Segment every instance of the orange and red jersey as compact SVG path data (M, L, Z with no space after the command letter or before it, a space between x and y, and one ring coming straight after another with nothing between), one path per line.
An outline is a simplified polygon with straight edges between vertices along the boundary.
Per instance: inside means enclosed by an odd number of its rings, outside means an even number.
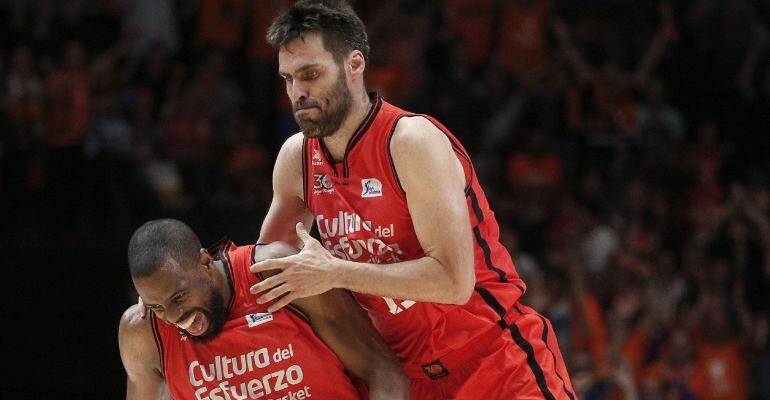
M398 120L417 116L396 107L371 94L372 108L350 139L342 162L334 162L321 139L305 139L303 146L304 199L317 224L321 242L334 257L360 262L385 264L417 259L425 255L414 229L404 191L400 185L390 153L390 141ZM430 117L425 116L448 138L465 171L467 185L466 196L469 219L473 232L476 280L475 290L469 302L463 306L417 302L407 299L394 299L356 293L358 300L368 312L376 328L404 364L408 374L416 367L429 373L430 363L472 343L495 328L500 335L500 328L517 313L509 312L526 289L516 272L510 256L498 240L499 228L477 179L467 152L447 129Z
M249 292L250 287L261 280L248 270L253 260L255 246L237 247L230 242L225 242L216 258L224 263L227 276L233 295L228 306L228 316L222 332L215 338L205 343L197 342L183 334L175 325L168 324L151 314L152 329L159 351L162 371L172 397L179 399L241 399L245 398L278 399L357 399L358 395L338 358L313 332L304 315L290 306L272 314L267 312L267 305L256 304L254 295Z

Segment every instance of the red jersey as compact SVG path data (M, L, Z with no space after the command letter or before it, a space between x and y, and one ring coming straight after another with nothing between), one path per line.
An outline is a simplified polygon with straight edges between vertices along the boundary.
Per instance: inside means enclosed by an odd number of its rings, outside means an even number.
M151 314L152 329L160 353L162 370L171 395L176 399L270 399L279 400L314 398L325 399L358 399L357 392L350 381L340 360L313 332L305 317L295 309L287 308L272 314L267 313L267 305L255 304L255 298L248 289L261 280L249 271L253 259L255 246L238 247L227 241L216 258L226 265L225 270L233 295L229 305L228 317L222 332L211 341L200 343L188 338L174 325L168 324Z
M303 146L304 199L317 224L321 242L332 255L342 259L379 264L392 263L420 258L425 254L418 240L407 205L406 196L397 178L389 147L396 124L400 118L416 116L383 101L377 95L371 95L373 106L349 141L342 162L334 162L321 139L305 139ZM425 116L448 137L466 173L466 197L474 239L476 286L471 300L463 306L432 303L419 303L406 299L393 299L356 293L357 299L369 313L375 327L405 365L422 366L465 346L491 329L500 329L509 318L511 308L524 292L525 286L517 274L510 256L498 240L499 228L477 179L468 154L450 132L434 119Z

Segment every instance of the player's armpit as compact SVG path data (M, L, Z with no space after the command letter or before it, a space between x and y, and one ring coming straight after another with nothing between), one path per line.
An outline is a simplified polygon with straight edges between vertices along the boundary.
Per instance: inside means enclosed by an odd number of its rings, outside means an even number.
M369 396L371 400L386 399L410 399L411 384L404 373L398 360L373 327L367 314L357 303L347 291L335 289L323 294L303 299L298 299L291 303L304 312L308 317L315 332L337 355L348 370L365 381L369 389Z
M166 399L170 398L166 388L165 381L160 371L160 359L156 345L154 341L151 326L150 318L142 318L139 314L138 305L132 305L122 316L119 329L119 343L121 359L127 374L127 390L126 399L130 400L139 399Z

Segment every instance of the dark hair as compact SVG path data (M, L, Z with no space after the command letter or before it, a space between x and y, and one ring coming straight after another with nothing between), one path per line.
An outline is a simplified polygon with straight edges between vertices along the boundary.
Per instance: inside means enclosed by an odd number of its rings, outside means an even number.
M190 227L180 221L172 219L160 219L147 222L136 230L129 241L128 250L128 263L131 276L135 278L141 278L151 276L169 260L173 259L181 265L193 265L197 262L201 245L200 240Z
M345 1L325 0L302 0L285 10L274 19L267 32L266 39L268 43L276 49L297 38L303 38L307 33L317 32L321 35L325 49L331 53L337 62L341 63L350 52L356 50L361 51L367 64L369 57L369 48L368 37L363 23L352 8Z

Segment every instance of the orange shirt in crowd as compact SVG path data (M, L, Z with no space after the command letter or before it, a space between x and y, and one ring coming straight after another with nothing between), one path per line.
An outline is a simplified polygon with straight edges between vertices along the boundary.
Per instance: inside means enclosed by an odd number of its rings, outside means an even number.
M700 400L739 400L748 398L747 386L749 382L742 351L742 346L738 340L731 340L724 343L712 343L701 338L695 337L696 351L695 367L690 379L690 384Z
M621 347L621 352L629 364L634 377L638 379L642 375L649 347L650 340L649 335L642 322L630 329Z
M583 350L589 352L593 357L595 365L602 365L606 357L608 339L606 329L603 320L602 312L598 302L593 296L586 294L581 299L580 308L575 310L571 314L571 318L570 341L571 351L578 350Z
M548 0L533 0L529 6L515 1L504 2L502 13L502 20L500 32L500 59L502 67L511 72L518 74L528 74L537 72L543 68L546 60L547 52L547 40L548 18L550 10L550 4Z
M277 52L269 45L265 39L266 32L273 19L281 9L291 4L289 0L259 0L251 3L250 32L251 38L249 43L248 54L251 59L267 61L273 60L277 58Z
M494 0L444 0L443 3L446 14L446 21L447 25L454 35L462 38L467 42L473 64L476 65L482 64L488 61L492 41L491 37L492 33L494 9Z
M50 98L49 145L55 148L68 147L78 144L86 133L88 128L90 103L89 98L89 82L88 75L83 72L56 71L49 78L48 83Z
M202 0L198 31L198 45L202 47L212 47L229 50L236 48L241 42L247 8L247 0Z
M508 175L509 181L515 184L532 188L541 189L556 188L561 181L562 173L562 168L561 163L555 155L547 154L540 157L524 153L520 153L511 157L508 164Z

